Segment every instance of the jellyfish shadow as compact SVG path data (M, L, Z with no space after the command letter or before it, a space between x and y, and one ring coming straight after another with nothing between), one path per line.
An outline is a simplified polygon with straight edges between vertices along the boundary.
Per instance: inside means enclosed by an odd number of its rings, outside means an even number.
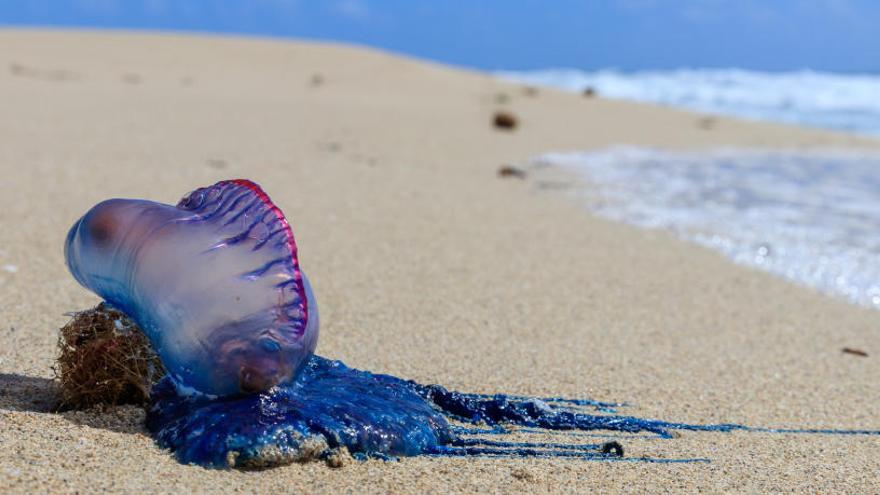
M48 413L56 411L57 402L57 386L53 380L48 378L31 376L14 373L0 373L0 409L17 412L25 412Z
M131 405L94 407L86 410L65 410L59 406L58 385L53 379L12 373L0 373L0 411L39 413L61 418L73 424L119 433L148 435L144 425L144 413L141 407ZM129 408L128 414L119 414L120 408Z

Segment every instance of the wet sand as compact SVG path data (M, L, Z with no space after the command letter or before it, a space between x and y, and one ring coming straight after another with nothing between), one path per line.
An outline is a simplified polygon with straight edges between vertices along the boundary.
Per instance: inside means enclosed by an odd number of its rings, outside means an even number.
M76 284L63 265L62 244L69 225L94 203L109 197L138 197L173 203L190 190L224 178L247 177L260 183L289 217L323 314L319 353L357 367L469 391L583 397L631 403L626 414L696 423L733 422L766 427L880 428L880 312L859 308L730 263L720 255L655 231L644 231L594 218L564 193L570 177L529 173L524 179L496 174L504 164L526 168L529 157L551 150L588 149L619 143L676 148L723 146L792 147L878 147L869 139L716 117L709 129L698 114L540 89L535 93L475 73L341 45L202 37L7 31L0 33L0 341L0 491L299 492L604 491L876 491L880 472L880 438L756 433L683 433L676 440L626 440L627 456L706 457L712 462L677 465L537 459L406 458L398 462L355 462L335 470L319 462L258 472L219 471L181 465L154 444L142 426L143 412L135 406L51 415L53 362L58 328L68 320L64 313L93 306L98 300ZM495 130L492 116L501 109L517 117L513 130ZM845 346L865 350L867 358L841 352Z

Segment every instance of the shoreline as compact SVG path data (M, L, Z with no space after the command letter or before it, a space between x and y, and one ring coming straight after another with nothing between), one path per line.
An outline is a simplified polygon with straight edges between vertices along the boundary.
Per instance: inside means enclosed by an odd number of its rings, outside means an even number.
M91 307L97 300L77 286L64 267L61 246L69 224L92 204L109 197L138 197L171 203L192 189L223 178L246 177L260 183L289 218L323 314L318 353L356 367L464 391L581 397L633 403L632 415L700 423L732 422L767 427L877 428L880 424L878 365L880 315L732 264L718 254L672 237L598 219L564 196L532 187L532 180L500 180L496 170L551 150L594 149L615 143L696 149L718 146L879 148L880 142L865 138L719 117L711 131L699 127L700 114L541 89L535 97L489 76L345 46L228 38L19 31L0 31L0 93L8 103L0 124L7 147L0 157L0 224L17 226L0 230L0 265L16 265L17 272L0 271L0 387L0 484L14 491L115 489L120 490L356 490L401 492L602 488L612 490L870 490L880 462L877 439L739 434L683 435L672 442L644 442L627 451L664 457L708 457L709 465L668 466L537 459L458 459L410 458L394 463L370 461L332 470L321 464L297 465L261 472L212 471L179 464L143 433L143 413L136 408L55 414L42 411L63 312ZM500 109L515 113L521 124L510 133L492 129L491 116ZM869 350L863 359L840 354L847 344ZM502 92L509 103L495 103Z
M861 306L879 309L875 270L871 254L880 244L880 238L871 237L875 230L870 212L876 209L871 193L875 166L880 157L876 151L834 148L808 150L719 148L697 151L673 151L627 146L614 146L596 151L543 154L530 162L538 181L535 187L541 187L544 174L574 174L573 199L596 216L646 229L672 232L675 237L719 252L734 263L769 273L792 283Z

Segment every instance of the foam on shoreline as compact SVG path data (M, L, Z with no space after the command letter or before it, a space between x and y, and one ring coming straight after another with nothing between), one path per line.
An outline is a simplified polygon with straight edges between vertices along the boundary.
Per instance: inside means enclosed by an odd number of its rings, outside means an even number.
M673 152L633 147L616 147L597 152L545 154L538 161L573 168L582 174L591 187L583 191L590 209L603 217L648 228L668 229L681 237L719 251L736 262L765 270L787 279L857 303L880 308L880 189L880 155L837 150L811 151L768 151L733 149L720 149L704 152Z

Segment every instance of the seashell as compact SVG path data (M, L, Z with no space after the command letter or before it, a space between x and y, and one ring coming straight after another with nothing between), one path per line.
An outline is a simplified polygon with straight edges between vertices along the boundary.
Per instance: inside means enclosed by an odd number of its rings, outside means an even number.
M198 393L219 396L265 391L293 380L314 351L318 340L318 311L309 282L299 265L293 232L283 214L256 183L246 180L227 180L189 193L175 206L145 200L111 199L96 205L71 227L64 248L68 268L79 283L131 317L143 329L162 360L180 394Z

